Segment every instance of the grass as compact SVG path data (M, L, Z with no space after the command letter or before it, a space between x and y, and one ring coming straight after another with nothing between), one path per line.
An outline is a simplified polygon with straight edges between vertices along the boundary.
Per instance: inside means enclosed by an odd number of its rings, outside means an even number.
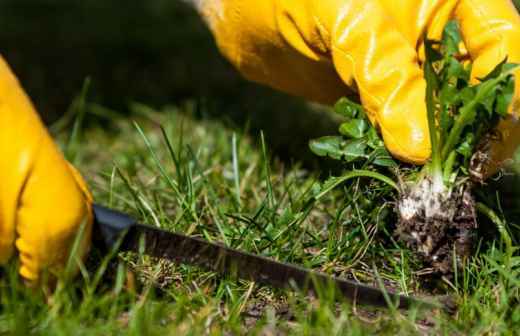
M0 281L0 332L8 334L115 334L122 335L161 334L184 335L213 334L309 334L353 335L377 333L384 334L514 334L520 325L519 288L520 259L505 246L498 233L481 242L479 251L464 269L459 269L452 280L425 281L427 271L391 234L396 218L391 209L393 200L382 197L390 186L380 181L354 178L337 190L323 195L310 207L308 200L320 194L321 179L318 171L310 171L298 164L287 164L272 156L262 134L250 134L245 130L231 129L216 120L195 120L196 105L188 103L182 106L166 107L160 111L138 104L132 105L132 120L95 109L103 127L91 127L80 134L76 126L73 138L83 145L72 144L75 161L87 178L97 202L128 212L144 223L220 242L233 247L377 286L380 282L390 289L412 295L450 293L461 306L456 314L409 312L370 309L346 302L335 303L329 290L324 289L317 299L224 277L188 265L175 265L143 256L127 254L91 260L78 277L69 282L60 282L54 295L24 288L16 275L16 265L11 265ZM63 133L58 138L63 145L69 141ZM504 223L503 231L511 228L510 223Z

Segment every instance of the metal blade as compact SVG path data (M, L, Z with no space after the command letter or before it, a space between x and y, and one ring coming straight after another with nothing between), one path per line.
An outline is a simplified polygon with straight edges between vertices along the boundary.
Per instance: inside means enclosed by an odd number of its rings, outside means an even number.
M94 206L98 226L106 245L113 244L121 230L125 230L125 236L119 249L137 252L144 247L144 253L153 257L164 258L178 263L194 265L223 274L240 278L279 288L296 288L306 293L318 293L319 289L334 286L343 297L357 303L381 307L388 307L388 299L398 308L406 309L415 306L422 308L445 308L443 305L406 296L389 293L380 289L338 278L290 264L278 262L268 258L240 251L201 239L170 232L139 224L126 215L102 207Z

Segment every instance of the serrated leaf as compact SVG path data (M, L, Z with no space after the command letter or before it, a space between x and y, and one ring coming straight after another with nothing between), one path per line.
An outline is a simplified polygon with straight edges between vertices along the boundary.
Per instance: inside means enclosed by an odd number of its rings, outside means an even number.
M461 100L459 96L460 88L466 87L469 83L470 75L470 69L465 67L454 58L449 58L445 63L440 75L441 81L439 97L440 103L446 106L458 104Z
M507 69L505 72L496 74L496 77L490 77L485 81L476 86L475 102L483 106L488 114L489 119L493 117L494 113L498 113L500 115L505 115L505 113L509 104L506 104L509 99L512 99L512 96L508 98L508 94L512 94L514 91L514 85L509 82L513 80L509 70L516 68L515 66L510 64L503 64L498 66L493 72L495 72L499 69ZM500 105L499 110L495 109L495 104L500 98Z
M344 117L349 119L356 118L360 118L364 116L364 112L363 107L359 104L353 102L347 98L343 97L344 98L339 99L337 103L334 106L334 111L338 114Z
M436 166L451 153L458 153L452 156L455 162L452 176L467 175L469 162L476 145L487 131L496 125L499 116L506 115L514 95L514 79L511 72L517 65L509 64L505 60L499 64L488 75L481 79L479 85L473 85L470 81L472 66L461 62L456 58L460 53L459 47L462 39L456 22L449 22L443 34L442 43L425 39L426 61L424 65L424 77L427 83L426 100L429 127L435 130L431 133L432 151L432 162L436 162ZM371 167L377 166L390 167L397 165L386 149L376 129L371 126L361 106L343 97L335 106L335 111L349 120L339 127L344 137L327 137L311 142L311 149L320 156L327 156L348 162L363 161ZM444 171L442 166L435 170Z
M341 125L339 130L341 134L351 138L358 139L363 138L369 126L368 122L366 120L362 119L353 119Z
M445 66L445 74L447 80L454 79L461 79L467 81L469 81L470 76L470 72L469 69L465 68L464 65L454 58L450 58Z
M494 104L496 100L497 96L498 88L496 85L495 87L489 90L485 95L481 95L481 99L479 99L479 104L484 108L487 113L488 117L491 117L494 112Z
M455 85L447 83L448 84L443 85L440 92L439 99L442 103L444 105L452 105L456 104L459 99L458 94L459 94L459 90L458 89Z
M443 35L443 39L442 37L443 43L444 51L447 56L452 56L459 53L459 46L462 39L460 32L459 26L457 22L452 20L448 22L444 30Z
M459 92L458 96L458 100L460 100L464 106L468 104L472 101L474 100L476 93L476 88L474 87L465 87Z
M483 78L479 80L482 82L488 81L494 79L495 79L508 72L514 69L517 65L510 63L507 62L507 58L506 58L501 62L487 75Z
M474 137L473 133L468 133L465 138L461 145L457 148L457 153L461 154L465 159L470 159L473 154L474 144L475 137Z
M509 108L513 100L514 95L515 91L515 84L514 77L510 76L507 80L506 84L503 87L501 94L499 94L496 100L495 112L501 116L505 116L508 114Z

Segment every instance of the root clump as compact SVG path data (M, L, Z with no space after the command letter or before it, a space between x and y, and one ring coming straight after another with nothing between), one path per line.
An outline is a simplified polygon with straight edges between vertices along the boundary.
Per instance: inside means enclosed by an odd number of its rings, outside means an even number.
M408 247L417 252L423 261L432 268L434 273L445 275L449 275L453 273L455 265L461 266L463 260L471 255L474 243L474 238L477 227L475 202L471 194L471 185L467 182L459 183L453 188L447 189L441 182L437 183L428 178L424 178L421 182L412 186L408 185L401 186L401 193L397 206L397 210L399 218L396 233L400 240L406 243Z

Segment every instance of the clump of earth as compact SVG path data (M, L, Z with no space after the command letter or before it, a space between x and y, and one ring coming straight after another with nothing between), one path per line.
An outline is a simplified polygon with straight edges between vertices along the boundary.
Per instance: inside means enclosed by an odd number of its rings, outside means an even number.
M445 187L443 183L437 183L428 178L424 178L420 183L412 185L402 185L400 196L397 203L397 211L399 218L396 233L400 240L404 242L409 248L416 252L426 265L432 268L434 273L445 275L452 274L455 266L461 266L464 259L470 256L473 250L477 227L475 202L471 193L471 185L470 181L458 183L455 187L449 189Z

